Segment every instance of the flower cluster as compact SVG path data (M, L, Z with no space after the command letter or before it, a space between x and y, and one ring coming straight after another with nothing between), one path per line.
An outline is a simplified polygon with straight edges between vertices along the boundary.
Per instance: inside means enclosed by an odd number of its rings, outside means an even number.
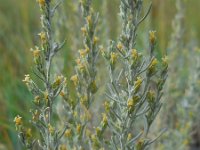
M62 133L67 129L60 130L56 129L55 124L52 120L54 111L53 110L55 103L56 98L62 93L66 86L66 78L61 75L57 75L54 79L50 71L52 67L52 61L55 55L63 45L58 43L54 41L54 38L52 32L52 24L51 19L57 7L52 7L51 1L45 0L37 0L40 7L41 13L41 17L42 31L38 35L40 39L41 45L40 47L36 46L34 49L30 49L33 54L34 65L35 64L33 71L37 78L41 81L39 84L37 80L34 81L29 74L25 76L23 81L27 86L30 91L33 95L34 98L32 102L35 106L31 111L32 115L32 119L30 120L31 128L26 128L26 124L22 121L22 117L16 116L14 120L20 139L24 146L28 149L33 149L37 147L44 150L57 149L59 145L59 142L63 135ZM32 130L36 130L40 133L40 137L37 136L37 133L34 137L32 134Z
M147 16L151 7L149 9L146 15L142 18L141 13L143 4L141 0L130 1L126 0L120 0L120 15L122 19L122 31L117 41L110 41L108 48L99 47L100 40L97 36L98 13L95 13L92 8L92 0L80 0L84 24L81 30L83 38L83 47L78 52L74 73L70 78L68 83L66 78L62 75L53 75L52 66L54 56L62 47L65 42L61 43L56 42L52 29L52 18L60 3L59 1L55 6L51 0L37 0L41 11L41 20L42 30L38 35L41 45L30 50L33 54L34 66L33 72L41 82L32 79L30 75L26 75L23 81L28 87L34 98L33 99L34 108L31 110L32 118L30 122L33 128L25 128L26 124L22 121L22 117L17 116L14 120L20 138L22 142L27 149L31 149L38 148L43 150L58 149L64 150L69 149L97 149L101 150L108 149L115 149L126 150L130 149L143 150L156 140L147 138L151 126L157 115L161 107L161 99L163 92L163 86L167 77L168 65L167 57L163 57L160 61L156 58L155 52L156 38L155 31L149 31L149 56L142 55L136 44L137 30L140 24ZM100 88L97 83L97 74L99 70L97 63L99 56L99 52L101 52L106 61L108 67L107 90L101 97L107 96L107 99L102 106L104 107L99 114L103 115L94 118L91 107L96 98L97 91ZM63 97L62 106L62 118L54 110L58 96ZM61 122L55 119L57 115L61 118ZM33 130L39 133L34 137ZM61 128L60 123L65 127Z

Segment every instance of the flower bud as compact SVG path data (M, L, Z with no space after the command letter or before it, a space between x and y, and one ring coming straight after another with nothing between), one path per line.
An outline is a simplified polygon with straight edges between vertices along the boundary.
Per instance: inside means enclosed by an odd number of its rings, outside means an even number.
M78 134L80 134L82 129L81 124L79 124L76 126L76 130Z
M148 74L151 75L155 73L156 69L156 65L158 64L158 60L155 58L154 57L150 64L148 70Z
M72 130L70 129L68 129L66 130L64 135L66 136L64 137L71 137L72 135Z
M117 54L113 52L111 52L110 59L111 64L114 65L116 62L117 58Z
M139 88L140 89L142 82L143 81L141 77L137 77L137 79L134 83L134 86L135 92L138 92Z
M50 124L48 124L48 127L49 133L53 135L55 131L55 128Z
M40 6L40 7L44 7L46 3L45 0L36 0Z
M22 125L23 121L22 123L22 116L21 118L18 114L14 119L15 125L17 126Z
M154 45L156 40L156 36L155 35L156 31L150 31L149 34L149 40L152 45Z
M79 80L78 79L78 75L74 75L69 79L75 84L73 85L77 86Z

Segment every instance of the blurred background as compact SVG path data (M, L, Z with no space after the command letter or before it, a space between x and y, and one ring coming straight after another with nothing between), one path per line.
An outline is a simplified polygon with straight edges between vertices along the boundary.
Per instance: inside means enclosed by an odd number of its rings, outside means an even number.
M198 149L200 136L199 131L198 114L200 110L197 105L199 100L198 92L200 92L199 88L200 80L200 67L198 64L200 60L199 45L200 39L199 0L153 0L153 6L150 14L138 31L138 47L142 50L147 48L147 39L149 30L156 30L158 42L156 49L159 56L168 55L170 63L169 78L166 87L165 97L163 108L158 117L153 128L156 132L165 127L169 129L163 137L155 144L153 149L164 149L169 150L180 149L180 150L196 148ZM24 74L30 73L33 62L31 57L30 48L36 46L38 39L37 35L40 31L40 14L38 6L35 0L0 0L0 150L8 150L21 149L15 130L13 119L17 114L21 114L27 121L30 116L29 111L32 105L30 101L32 98L26 87L22 82ZM55 30L56 38L61 40L66 37L67 43L62 52L62 61L60 61L62 68L62 72L69 77L73 71L74 59L78 50L82 46L80 29L82 25L78 0L65 0L62 6L57 13L54 22L55 26L59 31ZM100 12L99 30L98 28L100 40L103 45L110 39L116 39L120 31L120 20L118 15L119 9L119 0L94 0L94 10ZM144 11L146 11L151 2L150 0L145 0ZM168 139L176 139L169 142Z

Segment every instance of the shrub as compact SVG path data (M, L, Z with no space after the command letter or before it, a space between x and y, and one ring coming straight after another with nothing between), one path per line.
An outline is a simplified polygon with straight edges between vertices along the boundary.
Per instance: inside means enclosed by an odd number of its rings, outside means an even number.
M54 5L52 1L48 0L38 0L41 12L41 21L42 31L38 34L41 42L41 46L31 49L34 61L34 73L38 80L33 80L29 74L25 75L25 79L23 80L34 97L33 103L35 105L31 111L33 117L27 126L22 117L16 116L14 120L19 137L24 146L28 149L41 149L45 150L56 149L122 149L130 149L143 150L150 146L160 135L154 139L149 139L148 135L150 128L162 105L160 101L163 93L162 91L167 75L168 66L167 57L163 57L160 61L155 57L155 50L156 40L155 31L149 31L149 45L148 56L144 56L136 48L137 31L139 26L150 13L151 5L144 16L141 15L143 6L142 0L121 0L120 9L120 14L122 21L122 31L117 41L111 41L108 48L98 47L99 39L96 35L96 29L98 22L98 13L95 13L91 7L92 0L81 0L82 15L85 23L81 30L84 38L83 42L84 48L79 51L79 55L76 61L75 74L71 76L69 84L66 78L60 74L56 75L51 71L52 67L52 60L63 46L65 42L59 43L55 41L54 33L52 29L52 19L56 10L61 3L59 2ZM99 56L100 51L106 61L108 68L107 89L105 93L107 99L104 104L105 109L98 125L94 125L92 119L96 119L96 123L99 118L91 118L91 106L95 99L95 94L99 88L96 79L99 68L96 64ZM56 101L59 95L64 99L64 104L65 114L61 122L55 117L59 115L55 112ZM33 131L38 131L34 135Z

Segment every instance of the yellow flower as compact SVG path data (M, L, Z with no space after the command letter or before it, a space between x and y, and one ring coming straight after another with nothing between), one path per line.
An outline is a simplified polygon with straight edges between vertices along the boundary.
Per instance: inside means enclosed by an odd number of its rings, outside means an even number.
M121 51L122 51L123 47L122 43L121 42L117 44L117 48Z
M31 138L32 136L32 131L29 127L26 131L26 136L27 138Z
M150 66L156 66L158 63L158 61L155 57L152 61Z
M79 135L81 131L81 128L82 130L81 124L78 124L76 128L76 130L78 133Z
M75 118L78 117L78 112L76 110L73 114L74 119Z
M155 44L156 36L155 35L156 31L150 31L149 34L149 40L151 44Z
M39 50L39 49L36 45L35 49L30 48L32 49L30 51L34 52L33 53L34 58L38 58L40 55L41 50Z
M73 75L70 79L74 84L76 87L78 83L78 75Z
M132 111L139 100L139 97L137 96L133 96L133 97L128 99L127 104L128 110L131 111Z
M65 132L65 137L71 137L72 133L71 129L67 129Z
M98 141L96 135L93 134L92 136L91 134L91 138L94 143L97 143Z
M84 27L82 27L81 30L84 36L85 35L87 34L87 29Z
M102 113L102 122L103 126L107 125L108 121L107 115L104 113Z
M110 104L106 101L105 100L104 107L107 113L108 112L110 111Z
M85 132L87 137L91 137L91 131L88 129L87 128Z
M45 32L42 32L37 35L39 35L42 42L45 43L46 41L46 36Z
M40 114L38 110L35 110L35 111L32 118L33 121L38 121Z
M102 131L101 131L100 127L98 127L94 130L96 130L96 135L99 136L100 136Z
M81 63L81 59L76 59L77 66L78 65L82 64Z
M140 140L137 142L136 149L137 150L143 150L144 148L144 140Z
M130 134L129 132L127 139L129 142L131 140L132 136L131 132Z
M106 55L104 47L102 45L98 47L100 48L99 49L103 57L107 56Z
M155 98L155 92L151 90L149 92L148 90L147 96L149 103L150 103L154 102Z
M134 106L134 102L133 99L128 99L127 105L129 110Z
M131 55L134 60L136 60L138 57L138 53L136 49L132 49L131 51Z
M34 101L35 104L39 105L40 103L40 96L35 96Z
M60 94L60 96L64 97L65 95L64 91L61 91Z
M80 101L82 105L83 103L84 105L87 104L88 98L86 94L85 96L81 97Z
M92 23L92 19L91 15L90 15L86 17L87 22L90 26Z
M82 72L86 71L85 70L85 65L83 63L79 63L78 65L78 69Z
M81 57L85 57L89 52L89 48L84 49L86 50L83 49L79 50L79 53Z
M154 57L150 64L148 70L149 70L149 74L150 74L154 73L156 68L155 68L158 63L158 60L155 58Z
M41 7L45 6L45 2L46 4L45 0L37 0L37 1Z
M137 80L134 82L135 92L137 92L141 86L142 82L143 81L141 77L137 77Z
M28 73L26 76L25 74L25 79L23 80L22 81L26 83L29 83L31 81L30 76Z
M47 91L42 94L44 94L44 98L46 102L46 105L48 103L49 99L49 95Z
M50 124L48 124L48 129L50 134L54 134L55 130L55 128Z
M189 143L190 142L186 139L182 142L184 143L182 144L187 146Z
M66 145L62 144L61 146L60 144L59 150L67 150Z
M57 76L53 84L54 89L55 88L57 87L61 84L63 77L64 76Z
M22 116L21 118L18 114L14 119L15 125L17 126L22 125Z
M116 62L117 58L117 54L113 52L111 52L111 56L110 60L112 65L114 65Z
M95 36L93 40L94 44L98 44L97 43L99 40L99 38Z
M167 67L168 65L168 57L166 56L165 55L162 59L162 64Z

